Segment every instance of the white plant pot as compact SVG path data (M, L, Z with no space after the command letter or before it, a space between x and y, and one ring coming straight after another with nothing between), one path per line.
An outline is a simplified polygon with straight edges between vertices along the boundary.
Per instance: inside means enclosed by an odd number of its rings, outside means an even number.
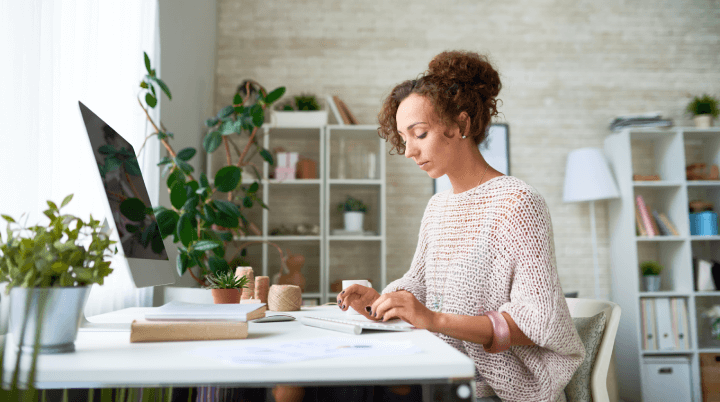
M363 228L363 224L364 212L344 212L344 223L346 231L357 231L362 232Z
M317 111L281 111L271 110L271 126L276 127L319 127L327 124L328 120L328 112L323 110Z
M713 119L711 115L709 114L704 114L700 115L696 115L694 118L695 127L698 128L708 128L713 126Z

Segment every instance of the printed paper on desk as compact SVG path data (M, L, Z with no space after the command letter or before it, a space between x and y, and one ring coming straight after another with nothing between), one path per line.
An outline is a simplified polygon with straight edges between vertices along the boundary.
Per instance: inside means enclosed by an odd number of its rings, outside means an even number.
M368 339L333 337L325 337L297 341L269 343L261 346L227 347L212 347L196 349L188 353L219 359L234 364L244 364L263 365L294 362L326 358L360 356L365 357L409 355L423 352L410 341L383 341L375 339Z
M266 309L266 303L242 304L202 304L173 301L155 309L145 314L145 319L150 320L176 320L193 321L191 320L204 321L218 320L225 321L247 321L248 315L251 319L258 318L254 312L262 308L261 317Z

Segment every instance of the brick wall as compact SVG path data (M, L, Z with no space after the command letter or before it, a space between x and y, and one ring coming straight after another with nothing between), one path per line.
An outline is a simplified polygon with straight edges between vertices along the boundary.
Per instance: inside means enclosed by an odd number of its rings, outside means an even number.
M342 97L362 123L374 124L382 99L395 84L423 72L433 55L447 49L466 49L488 54L503 78L501 120L510 125L511 173L535 187L547 199L553 220L558 269L564 290L579 290L581 298L593 296L592 252L588 204L563 204L562 195L566 155L572 149L588 146L602 147L609 122L615 115L658 110L679 125L691 125L691 120L682 114L691 94L709 93L720 94L720 1L606 1L506 1L502 2L454 1L367 1L361 2L268 0L260 2L218 0L217 50L215 104L217 110L228 103L238 84L250 76L270 88L285 85L290 95L306 91L321 94L334 94ZM400 156L387 156L388 188L388 263L389 281L405 273L414 253L422 213L432 193L432 180L409 160ZM602 289L609 291L610 282L606 207L600 202L597 214Z

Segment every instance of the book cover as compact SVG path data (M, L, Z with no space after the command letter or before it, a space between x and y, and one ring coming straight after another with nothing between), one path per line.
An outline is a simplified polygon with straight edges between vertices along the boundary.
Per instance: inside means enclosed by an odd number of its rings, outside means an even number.
M637 232L638 232L640 236L646 236L648 235L647 231L646 231L642 221L641 215L636 205L635 209L636 225Z
M655 298L655 310L657 330L657 334L658 350L670 350L677 349L674 340L672 325L672 316L669 298Z
M166 321L134 320L131 325L130 338L130 342L151 342L174 341L207 340L244 339L248 337L248 323L237 321L212 321L208 322L200 321Z
M359 124L357 120L350 110L348 106L342 100L337 97L334 98L337 102L341 111L343 111L347 117L349 121L349 124L353 124L354 125Z
M348 124L352 124L348 115L347 112L343 106L344 105L342 101L337 96L333 96L332 98L334 102L338 109L338 111L342 119L343 123L343 125Z
M640 212L642 220L648 236L651 237L655 236L656 234L654 231L652 223L651 224L652 219L645 204L642 196L637 194L636 199L637 206Z
M660 213L660 217L663 222L664 222L666 227L668 227L668 228L672 234L673 235L678 236L680 235L676 228L669 219L664 213Z
M329 95L326 96L326 101L331 110L332 113L338 125L345 125L345 122L335 102L333 97Z
M652 213L656 225L659 229L660 234L664 236L668 236L672 234L671 233L669 229L660 218L660 214L655 210L653 210Z
M267 308L265 303L243 304L203 304L174 301L154 309L144 315L146 320L167 320L190 321L237 321L242 322L264 317Z

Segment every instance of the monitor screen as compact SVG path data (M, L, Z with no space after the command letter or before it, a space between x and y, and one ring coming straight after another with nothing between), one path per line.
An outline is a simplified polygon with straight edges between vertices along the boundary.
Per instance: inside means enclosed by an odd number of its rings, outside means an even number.
M124 254L127 258L144 259L169 260L165 248L140 169L135 152L131 144L83 104L80 102L80 107L98 169Z

